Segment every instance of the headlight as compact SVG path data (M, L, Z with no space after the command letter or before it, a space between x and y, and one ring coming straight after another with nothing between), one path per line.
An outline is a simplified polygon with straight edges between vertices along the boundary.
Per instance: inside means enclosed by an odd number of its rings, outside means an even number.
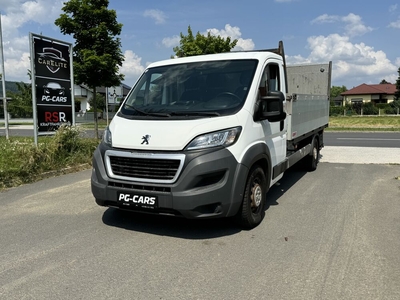
M104 130L103 140L106 145L112 146L112 139L111 130L110 132L109 127L106 127L105 132Z
M237 140L239 136L241 131L241 127L237 127L215 132L206 134L199 136L192 140L186 148L187 150L191 150L209 148L213 147L222 146L227 147L233 145Z

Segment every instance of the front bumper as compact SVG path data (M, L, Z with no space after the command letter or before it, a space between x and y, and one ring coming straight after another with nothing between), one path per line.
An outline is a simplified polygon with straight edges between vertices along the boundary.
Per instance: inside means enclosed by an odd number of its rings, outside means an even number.
M232 216L236 214L240 207L243 197L248 170L248 168L238 163L231 153L225 148L200 152L194 154L187 154L185 164L177 180L171 184L147 183L110 178L105 168L103 151L100 145L96 150L93 157L93 168L91 180L91 189L98 205L117 207L127 209L118 200L118 193L144 193L149 196L154 196L158 198L158 208L150 210L140 209L142 212L180 216L187 218L207 218Z

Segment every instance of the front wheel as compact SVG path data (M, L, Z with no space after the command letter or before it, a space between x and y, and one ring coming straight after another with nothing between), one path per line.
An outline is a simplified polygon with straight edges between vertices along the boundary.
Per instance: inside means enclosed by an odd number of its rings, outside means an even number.
M247 229L253 228L260 224L264 217L265 213L264 208L266 200L267 186L267 181L265 176L264 171L261 167L255 165L250 171L247 180L243 199L242 206L238 213L237 218L241 226Z

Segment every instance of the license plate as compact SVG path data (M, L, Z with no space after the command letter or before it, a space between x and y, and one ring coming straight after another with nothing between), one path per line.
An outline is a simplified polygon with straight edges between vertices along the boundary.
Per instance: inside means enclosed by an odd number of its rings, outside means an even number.
M138 208L153 209L157 208L158 202L158 200L156 196L152 196L140 194L128 193L122 192L118 192L117 199L118 203L126 207L134 208Z

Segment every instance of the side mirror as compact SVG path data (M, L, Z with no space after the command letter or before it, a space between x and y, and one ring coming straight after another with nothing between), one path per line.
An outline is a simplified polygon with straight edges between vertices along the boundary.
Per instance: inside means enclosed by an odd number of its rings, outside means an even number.
M270 122L278 122L283 120L286 118L286 114L283 110L283 104L285 97L283 93L279 91L273 91L275 92L270 92L265 96L261 97L259 101L257 114L260 120L264 120L266 119Z

